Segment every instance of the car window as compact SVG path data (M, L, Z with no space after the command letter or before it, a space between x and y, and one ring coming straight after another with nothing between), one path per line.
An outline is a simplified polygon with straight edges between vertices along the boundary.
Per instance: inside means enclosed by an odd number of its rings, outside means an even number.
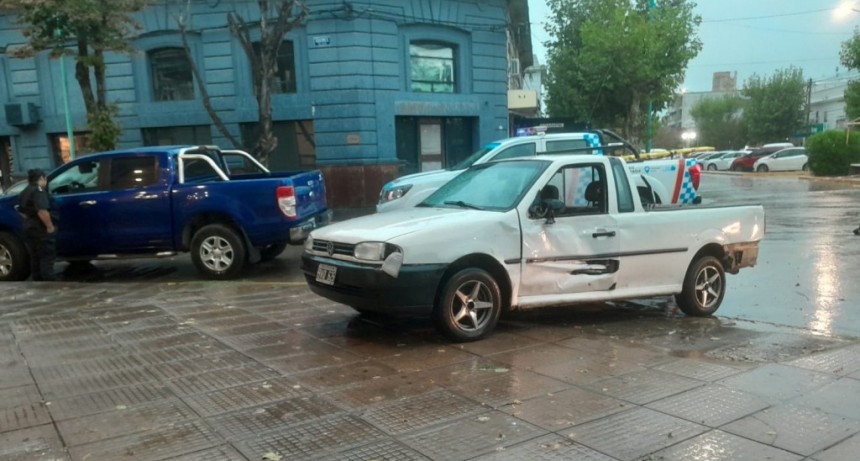
M195 182L201 182L209 180L220 180L221 178L217 171L212 164L202 159L192 158L183 158L181 161L183 162L184 182L188 183Z
M250 159L241 154L228 153L222 152L222 157L228 169L228 174L231 175L256 174L265 173Z
M532 142L515 145L504 149L503 149L490 160L494 161L528 156L534 156L536 152L536 144Z
M99 173L102 165L102 161L83 161L63 171L56 176L50 179L48 189L51 194L58 195L73 193L94 191L99 190Z
M543 161L529 160L527 161L499 162L486 163L471 168L458 175L441 187L422 202L419 206L466 208L496 211L507 211L515 206L532 186L537 176L541 174L549 163Z
M114 190L140 188L148 186L156 183L158 178L157 157L152 155L142 156L120 157L111 159L110 164L109 189Z
M555 198L565 203L563 209L555 213L556 217L589 214L606 213L605 177L602 165L597 164L591 165L576 165L566 166L558 170L546 185L541 188L540 199Z
M566 140L546 140L546 152L550 153L555 152L569 151L589 147L587 141L583 139L570 139Z

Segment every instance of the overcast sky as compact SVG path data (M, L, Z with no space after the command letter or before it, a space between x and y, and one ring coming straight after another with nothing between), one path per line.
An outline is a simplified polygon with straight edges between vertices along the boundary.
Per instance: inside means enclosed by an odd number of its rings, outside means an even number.
M834 11L847 0L697 0L696 12L703 19L697 34L704 45L698 56L688 64L684 88L688 91L711 91L712 72L723 71L737 72L738 88L754 73L768 77L777 69L792 66L803 68L804 79L822 80L834 78L838 74L844 76L845 71L838 62L841 43L851 37L855 27L860 26L860 12L846 11L839 19ZM546 51L542 44L549 38L543 28L549 13L545 0L529 0L534 52L541 63L546 63ZM853 0L854 8L860 10L860 0Z

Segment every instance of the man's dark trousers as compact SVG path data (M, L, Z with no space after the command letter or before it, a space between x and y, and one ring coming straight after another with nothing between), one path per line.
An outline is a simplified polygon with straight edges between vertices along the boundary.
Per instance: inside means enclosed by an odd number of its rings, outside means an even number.
M40 226L28 226L25 232L27 246L30 253L31 269L33 280L38 281L52 281L57 279L54 273L54 265L56 258L56 232L50 234Z

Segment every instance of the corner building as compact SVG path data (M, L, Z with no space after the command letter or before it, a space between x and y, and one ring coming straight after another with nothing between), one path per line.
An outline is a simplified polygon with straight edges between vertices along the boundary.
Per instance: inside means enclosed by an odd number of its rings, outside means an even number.
M269 164L273 170L321 168L326 176L330 203L334 207L372 207L383 183L399 175L454 165L484 144L508 136L508 94L512 59L517 59L517 73L531 64L527 0L394 0L342 1L308 0L308 19L288 33L279 56L279 74L273 85L274 130L280 143ZM213 106L233 136L249 149L254 145L258 116L249 62L238 40L227 30L227 13L237 12L251 25L251 36L259 38L257 1L246 0L159 0L135 16L143 28L131 42L136 51L133 55L109 54L107 70L108 99L120 105L119 121L123 129L119 148L163 144L211 144L231 146L215 127L205 109L183 48L176 18L186 16L191 56L202 75ZM6 106L0 113L0 165L4 178L23 176L29 167L53 168L69 159L60 63L43 52L33 58L18 59L7 53L0 56L0 97ZM77 154L84 155L87 150L86 116L71 57L64 59ZM26 42L13 12L0 13L0 44L10 51Z

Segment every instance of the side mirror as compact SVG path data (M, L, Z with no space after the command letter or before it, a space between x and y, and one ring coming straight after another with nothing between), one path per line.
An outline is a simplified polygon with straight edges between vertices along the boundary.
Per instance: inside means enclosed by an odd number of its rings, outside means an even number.
M565 208L564 202L558 199L545 199L529 207L529 213L532 218L546 218L546 223L551 224L555 222L555 214Z

